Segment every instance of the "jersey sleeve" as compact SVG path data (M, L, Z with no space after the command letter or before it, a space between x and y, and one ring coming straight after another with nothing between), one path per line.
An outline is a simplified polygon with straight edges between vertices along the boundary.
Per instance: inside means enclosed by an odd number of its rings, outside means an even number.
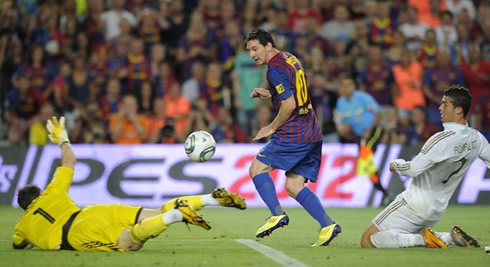
M49 191L62 192L60 191L68 192L69 188L71 184L74 173L73 169L65 167L58 167L55 172L54 177L50 184L47 187L45 191Z
M287 71L282 68L277 67L273 66L270 66L268 71L267 73L267 77L269 81L271 87L274 88L280 97L281 100L285 100L289 97L295 92L295 88L291 85L290 77Z
M480 134L480 138L482 139L481 145L482 143L482 148L480 154L479 153L479 158L483 161L484 161L487 166L487 168L490 168L490 146L488 142L484 136Z
M397 159L392 162L395 170L399 175L415 178L422 173L434 165L447 159L446 152L447 143L443 141L437 141L436 134L430 138L424 146L419 154L411 161L406 161L402 159Z
M16 225L13 237L13 242L12 244L14 249L24 249L29 243L22 234L18 230L18 225Z

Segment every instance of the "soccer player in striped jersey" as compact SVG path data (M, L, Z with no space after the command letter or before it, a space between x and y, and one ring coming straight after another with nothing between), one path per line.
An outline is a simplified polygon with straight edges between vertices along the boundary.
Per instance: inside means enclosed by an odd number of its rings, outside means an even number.
M256 29L249 33L245 40L246 51L258 66L268 64L267 77L269 88L254 88L250 95L254 98L270 99L277 114L273 121L268 125L260 129L253 140L258 140L272 135L270 141L261 149L252 163L249 170L250 175L259 194L271 211L272 215L264 225L258 229L256 236L260 238L270 235L274 230L288 224L289 218L282 209L278 200L273 182L269 173L275 169L281 169L286 171L286 188L289 195L297 200L313 218L317 220L321 226L319 237L317 241L313 246L327 246L341 231L341 227L332 220L324 210L318 197L304 184L309 181L316 182L317 177L321 163L322 137L322 132L316 118L307 87L305 70L298 59L290 53L279 51L275 46L273 39L269 33L261 29Z
M452 195L462 180L472 163L480 157L490 169L490 146L485 137L478 131L468 126L466 119L472 104L472 97L468 89L454 84L445 91L439 109L444 127L444 131L434 134L423 146L420 153L411 161L397 159L390 163L390 171L413 178L412 183L387 207L373 219L372 223L363 234L361 241L361 247L392 248L423 246L431 248L446 248L452 245L468 247L479 247L478 241L466 233L458 226L453 226L450 232L433 232L430 228L438 222L444 213Z

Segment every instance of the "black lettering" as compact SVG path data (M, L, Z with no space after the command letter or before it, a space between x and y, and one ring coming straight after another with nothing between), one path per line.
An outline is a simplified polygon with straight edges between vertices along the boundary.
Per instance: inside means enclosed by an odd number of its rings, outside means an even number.
M77 159L77 164L86 164L90 171L88 175L83 179L80 181L73 182L72 185L77 186L89 184L99 179L103 174L105 170L105 166L100 162L96 160L92 159L89 159L84 158L80 159ZM55 173L57 167L61 166L61 161L59 158L54 160L52 165L47 184L49 184L54 177L54 173Z
M55 222L55 218L54 218L47 212L41 208L39 208L34 211L33 215L40 214L42 216L52 224Z
M217 181L209 177L201 176L197 177L184 174L183 170L186 165L190 164L194 164L197 169L199 166L203 166L207 163L197 163L190 160L186 160L177 163L172 166L169 171L169 176L179 181L187 181L201 183L203 188L201 192L197 192L194 194L206 194L212 192L217 186ZM162 195L162 199L179 197L182 195ZM223 160L220 158L214 158L206 162L220 162Z
M151 195L132 195L127 193L122 190L121 185L124 181L144 182L145 181L159 181L159 176L147 177L140 177L142 176L130 177L124 176L124 172L132 165L143 164L163 164L164 159L136 159L134 160L130 160L120 164L111 172L108 178L107 185L107 189L109 193L116 197L123 199L150 199L154 197Z

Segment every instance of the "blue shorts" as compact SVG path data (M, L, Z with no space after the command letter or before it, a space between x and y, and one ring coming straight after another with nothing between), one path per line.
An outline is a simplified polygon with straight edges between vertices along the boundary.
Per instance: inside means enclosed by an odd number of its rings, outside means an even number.
M322 142L306 144L301 144L293 143L276 138L272 138L259 152L256 157L257 160L267 165L275 168L284 170L287 172L292 171L300 175L313 182L316 182L321 163L322 151Z

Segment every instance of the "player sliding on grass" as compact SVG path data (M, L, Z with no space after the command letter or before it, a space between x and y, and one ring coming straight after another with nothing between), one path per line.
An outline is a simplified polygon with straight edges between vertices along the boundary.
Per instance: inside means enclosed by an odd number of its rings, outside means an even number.
M361 241L361 247L392 248L423 246L434 248L446 248L452 245L471 247L479 247L478 241L466 233L459 226L453 226L450 232L433 232L430 228L440 220L448 205L449 200L472 163L479 157L490 167L490 150L489 143L482 134L468 126L466 119L472 103L472 96L466 88L454 85L445 90L439 110L444 127L444 131L435 134L426 142L421 151L411 162L400 159L394 160L390 165L390 171L413 178L412 182L405 191L398 195L395 200L378 215L374 219L363 235Z
M280 206L272 179L269 174L274 169L281 169L286 171L286 188L289 195L297 200L306 210L309 214L319 222L322 227L317 242L312 246L328 245L337 234L341 232L341 227L330 218L323 208L319 199L309 188L303 185L308 181L315 182L321 165L321 155L323 136L309 97L304 69L298 59L292 54L279 51L275 46L271 34L263 30L257 29L248 34L245 40L246 49L249 55L257 65L268 64L267 78L270 89L254 88L250 96L265 99L271 99L277 115L270 125L260 129L253 140L258 140L272 135L271 139L259 152L250 167L249 171L257 190L259 194L271 211L272 215L264 225L257 230L256 236L260 238L270 235L275 229L288 224L289 219Z
M73 176L76 159L71 147L64 124L64 116L59 121L54 117L46 123L50 140L61 147L61 167L57 168L52 181L43 192L38 186L28 185L18 191L18 203L26 211L16 226L13 238L13 247L17 249L30 248L34 246L42 249L51 250L104 251L132 251L139 250L148 239L156 237L168 228L171 223L182 222L197 225L209 231L210 225L197 210L209 205L217 205L245 209L246 205L243 198L222 188L216 189L209 195L189 196L171 200L166 203L159 209L153 209L115 204L111 205L93 205L81 209L70 199L68 192Z

